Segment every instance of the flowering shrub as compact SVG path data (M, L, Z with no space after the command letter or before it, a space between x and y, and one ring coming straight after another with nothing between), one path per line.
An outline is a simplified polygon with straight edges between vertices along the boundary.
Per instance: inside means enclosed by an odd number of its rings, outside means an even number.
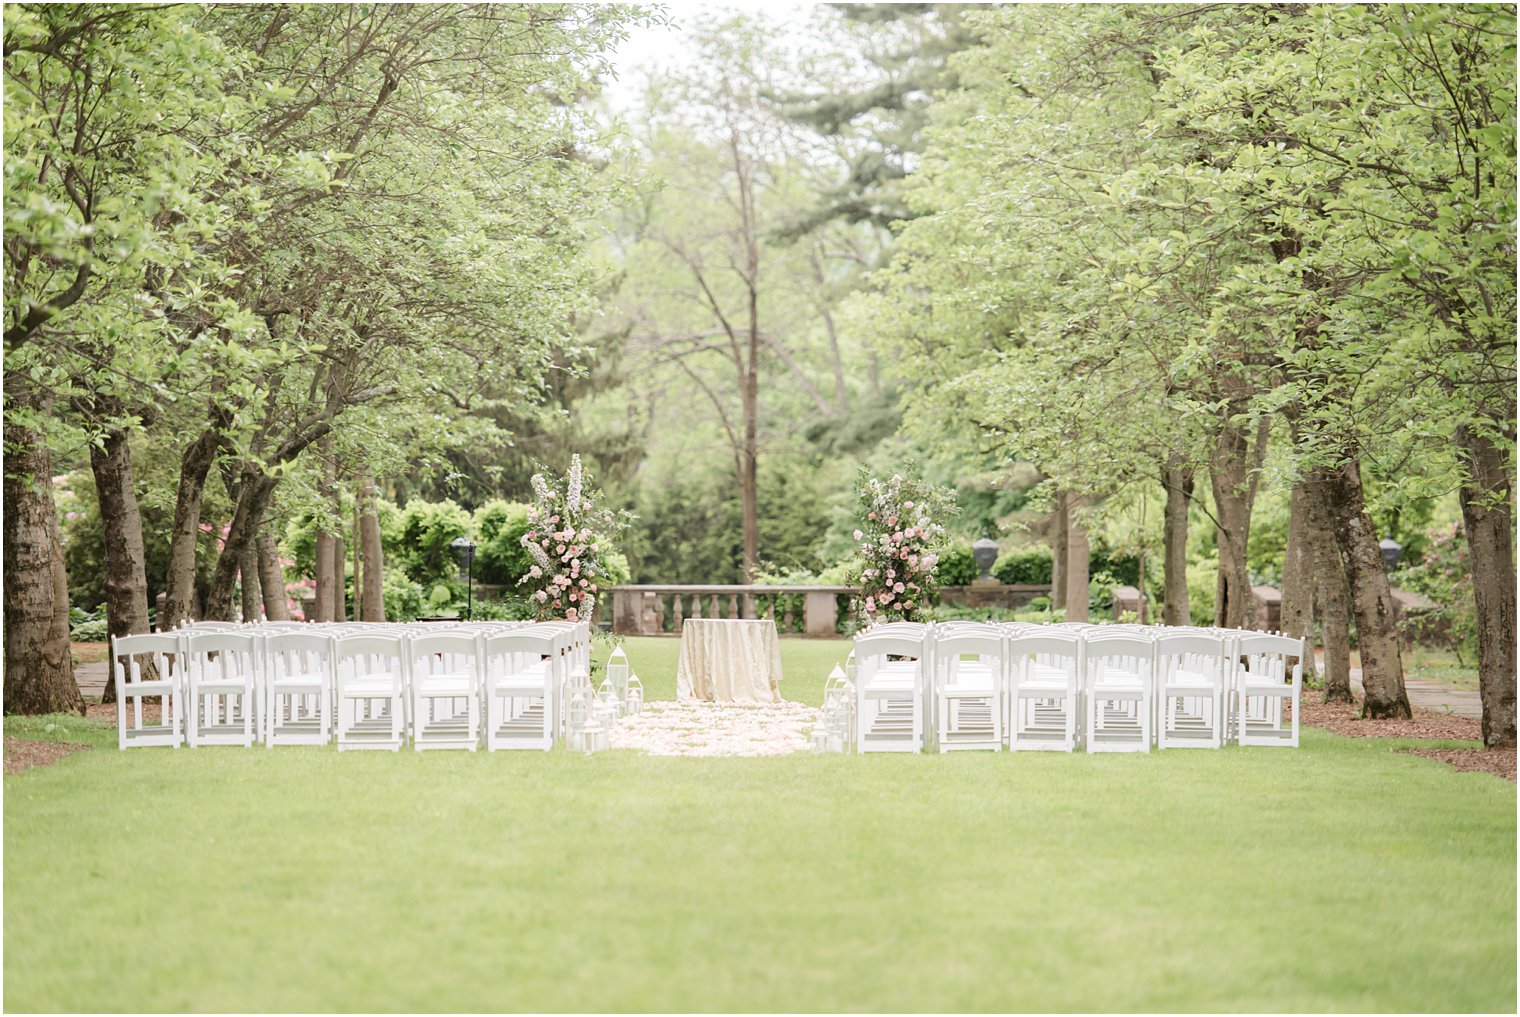
M1392 578L1395 585L1424 594L1437 604L1437 610L1409 616L1402 621L1403 630L1416 638L1435 642L1448 637L1460 662L1475 660L1477 655L1477 621L1468 544L1460 521L1427 530L1428 549L1421 560L1398 571Z
M539 619L591 617L597 596L607 575L606 558L612 554L612 545L627 524L626 514L595 507L596 493L586 484L580 457L573 454L568 474L562 479L542 470L531 478L536 502L529 511L529 529L520 539L533 562L518 584L528 588L531 604Z
M861 620L866 625L882 621L918 619L936 585L936 574L945 528L935 519L953 511L953 495L948 491L938 490L915 478L895 475L885 482L862 473L856 489L862 526L852 534L859 545L860 563L854 579L859 588Z

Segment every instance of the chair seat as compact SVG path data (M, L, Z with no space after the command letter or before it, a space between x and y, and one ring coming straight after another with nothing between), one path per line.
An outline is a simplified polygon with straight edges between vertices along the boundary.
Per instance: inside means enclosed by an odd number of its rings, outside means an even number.
M470 692L470 676L462 674L442 674L428 676L419 680L417 686L418 694L424 696L451 697L468 696Z
M174 690L175 682L171 679L122 683L118 690L123 697L134 696L159 696L169 694Z
M309 688L319 691L325 684L325 676L319 673L288 674L269 682L271 688L283 691L291 689L305 689Z
M1069 689L1069 681L1065 676L1051 677L1039 676L1019 683L1017 688L1020 693L1045 693L1052 692L1065 694Z
M1256 681L1247 680L1239 686L1241 693L1248 695L1262 695L1291 697L1294 692L1293 686L1285 682L1272 680Z
M388 674L372 674L359 678L349 679L341 685L341 694L350 697L369 697L393 695L399 693L398 684L394 677Z
M490 683L488 687L491 693L499 695L522 695L541 696L547 693L547 681L543 678L534 679L530 676L509 676Z
M246 691L251 685L250 680L241 677L229 679L197 679L194 684L197 689L203 692L230 691Z
M949 696L985 696L995 694L995 685L991 671L973 672L968 673L963 671L956 675L956 680L943 687L942 693Z

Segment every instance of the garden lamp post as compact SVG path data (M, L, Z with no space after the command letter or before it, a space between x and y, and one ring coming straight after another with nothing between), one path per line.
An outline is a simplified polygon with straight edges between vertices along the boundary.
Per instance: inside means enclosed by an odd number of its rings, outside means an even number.
M999 554L999 545L984 532L983 536L972 544L972 551L974 562L980 570L979 581L987 581L992 579L990 571Z
M467 582L467 620L472 620L472 564L477 545L467 537L460 536L453 541L450 546L459 564L459 578L465 578Z
M1393 537L1391 533L1378 543L1385 565L1386 572L1391 573L1398 564L1401 558L1403 548Z

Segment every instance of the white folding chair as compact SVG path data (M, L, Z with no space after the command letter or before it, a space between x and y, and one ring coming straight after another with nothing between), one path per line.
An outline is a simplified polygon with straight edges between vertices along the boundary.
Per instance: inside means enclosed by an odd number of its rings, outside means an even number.
M333 644L336 700L336 727L338 750L367 749L399 751L406 739L406 662L405 635L394 633L337 636Z
M562 672L569 667L574 634L553 626L537 626L491 635L484 640L484 684L487 749L535 749L547 751L553 748L559 719L557 697L570 683Z
M416 636L410 640L410 671L412 695L413 746L416 751L437 748L462 748L476 752L480 738L480 688L482 661L479 634L456 630Z
M1285 636L1241 633L1231 651L1231 661L1235 664L1234 686L1237 739L1240 745L1253 745L1298 747L1299 737L1302 661L1308 650L1307 638L1300 640ZM1290 718L1284 719L1284 706L1289 706Z
M919 752L924 748L928 737L926 696L932 651L931 635L927 627L898 623L869 631L855 638L857 750L861 752ZM890 660L893 655L903 659Z
M188 678L187 741L190 746L221 744L251 746L259 735L257 645L254 635L240 632L193 632L185 638Z
M262 638L263 682L263 735L266 745L325 744L331 740L334 679L333 639L330 635L307 632L281 627Z
M1001 749L1003 738L1003 700L1007 660L1002 635L994 626L978 623L961 623L952 628L936 628L934 635L935 688L937 741L941 753L959 749Z
M1228 720L1225 677L1227 672L1226 641L1218 635L1166 632L1156 640L1157 742L1160 749L1183 747L1218 748L1223 746Z
M184 660L180 637L168 634L142 634L110 639L110 667L114 677L117 697L119 748L123 750L129 746L179 746L184 740L182 697L184 677ZM160 707L160 723L153 725L144 723L144 699L158 698ZM133 723L128 726L129 712Z
M1079 720L1081 716L1080 679L1085 662L1083 638L1074 631L1049 630L1040 628L1010 636L1007 645L1009 683L1009 717L1007 722L1010 750L1047 750L1073 752L1081 733Z
M1085 650L1084 695L1087 707L1086 746L1088 752L1150 751L1152 739L1152 690L1155 644L1150 638L1126 635L1106 636L1089 633L1084 636Z

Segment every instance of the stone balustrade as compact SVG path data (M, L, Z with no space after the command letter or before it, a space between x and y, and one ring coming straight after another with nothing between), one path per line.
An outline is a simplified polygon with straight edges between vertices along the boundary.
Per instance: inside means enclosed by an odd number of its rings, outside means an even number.
M634 584L612 589L613 632L624 635L649 635L678 634L685 618L766 618L775 621L779 633L818 636L834 636L853 589L847 586L689 585Z

